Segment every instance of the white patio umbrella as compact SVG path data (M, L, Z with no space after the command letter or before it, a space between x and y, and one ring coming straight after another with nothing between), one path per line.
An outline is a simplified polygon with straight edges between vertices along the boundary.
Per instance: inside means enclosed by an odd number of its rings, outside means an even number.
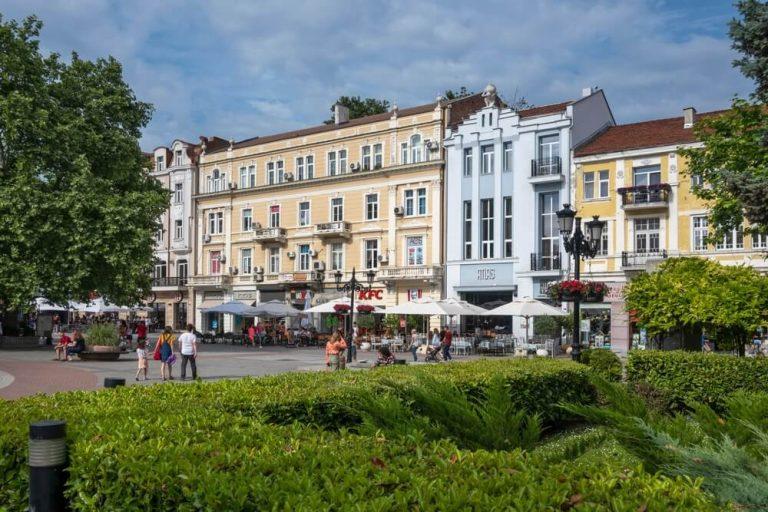
M277 300L275 300L257 304L252 307L253 311L253 316L281 318L284 317L295 317L302 313L302 312L289 305Z
M61 306L57 304L53 303L46 299L42 297L37 297L34 302L37 312L50 312L67 311L69 306Z
M520 316L526 318L526 343L528 343L529 335L529 320L531 317L544 316L567 316L568 313L549 305L529 297L515 298L513 301L493 309L485 311L485 316Z
M202 312L209 313L218 313L245 316L257 316L256 309L240 301L233 300L225 303L220 304L210 308L201 309Z
M346 296L341 298L335 299L312 307L303 311L303 313L336 313L334 306L341 304L350 305L350 299ZM362 305L373 305L368 302L356 300L355 302L355 306ZM386 311L382 308L374 306L374 313L381 314Z
M89 313L94 313L98 314L103 313L116 313L128 311L131 309L129 307L107 304L103 298L99 297L86 304L78 303L76 309L79 311L83 311Z

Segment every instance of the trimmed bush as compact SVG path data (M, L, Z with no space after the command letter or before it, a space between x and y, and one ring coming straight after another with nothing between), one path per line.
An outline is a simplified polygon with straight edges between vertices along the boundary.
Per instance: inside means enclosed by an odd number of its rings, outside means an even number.
M760 358L741 358L733 356L679 351L632 351L629 355L627 366L627 380L632 383L645 383L659 390L678 408L694 402L706 404L718 410L722 410L726 398L738 390L753 391L768 391L768 359Z
M580 361L594 370L597 374L610 381L620 381L622 376L622 364L620 359L615 353L608 349L588 349L581 352Z

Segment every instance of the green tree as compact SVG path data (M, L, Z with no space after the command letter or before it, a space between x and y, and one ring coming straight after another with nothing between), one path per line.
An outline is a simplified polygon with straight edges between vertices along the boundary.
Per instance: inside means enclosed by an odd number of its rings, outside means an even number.
M353 119L366 116L384 113L388 111L390 107L389 101L372 98L367 98L363 99L359 96L342 96L329 108L332 115L330 119L325 121L325 124L334 124L333 114L335 105L340 104L349 108L349 118Z
M443 93L443 97L449 100L453 100L458 99L476 94L473 92L468 90L466 86L461 86L458 91L452 89L448 89Z
M149 159L140 150L138 140L152 113L151 105L138 101L123 79L121 65L113 58L85 61L73 53L69 64L54 54L43 56L39 49L39 34L43 24L34 16L19 22L0 19L0 248L0 300L4 308L24 307L39 293L54 301L85 300L92 290L117 303L133 303L147 295L153 261L154 233L159 227L158 219L168 204L169 194L148 174Z
M764 107L768 97L768 3L752 0L741 0L736 5L742 17L730 22L730 36L733 40L732 47L743 55L732 63L756 83L756 89L752 95L753 101L735 98L729 111L716 116L707 117L697 121L694 130L704 146L681 151L689 160L687 173L701 177L707 185L694 191L698 196L708 201L711 207L711 222L715 229L711 238L721 237L724 231L741 225L745 216L750 224L748 230L754 232L768 232L768 211L765 207L765 198L768 194L768 113Z
M662 263L655 272L643 274L632 280L625 289L626 306L651 335L683 334L703 328L714 334L719 341L729 341L739 347L740 353L752 330L765 323L768 318L768 280L752 267L740 266L724 266L715 261L701 258L671 258Z

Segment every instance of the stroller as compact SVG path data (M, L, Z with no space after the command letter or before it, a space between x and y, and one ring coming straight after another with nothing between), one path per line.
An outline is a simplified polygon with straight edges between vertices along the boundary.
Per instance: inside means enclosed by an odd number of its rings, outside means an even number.
M427 346L425 355L424 362L439 362L443 360L443 357L441 352L441 348L440 344L435 346Z

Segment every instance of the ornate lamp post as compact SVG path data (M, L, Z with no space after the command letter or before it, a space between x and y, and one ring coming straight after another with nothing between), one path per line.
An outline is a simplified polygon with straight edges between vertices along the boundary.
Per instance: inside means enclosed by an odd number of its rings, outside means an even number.
M599 216L593 216L592 220L585 223L587 228L588 238L581 230L581 218L576 216L576 212L570 208L570 204L564 204L562 209L555 213L558 219L559 229L563 239L566 252L573 255L574 261L574 280L580 280L580 259L594 258L599 249L602 232L606 222L599 220ZM576 296L574 301L573 314L573 324L572 356L573 360L579 361L581 340L580 335L580 297Z
M353 267L351 279L347 283L342 283L343 274L339 269L334 273L334 277L337 291L350 294L350 319L346 327L346 337L348 344L353 343L352 334L353 329L352 324L352 320L354 312L355 293L363 291L370 291L376 275L375 270L370 270L366 271L367 285L356 278L356 271ZM352 363L352 352L350 348L347 349L347 362ZM318 272L317 280L321 285L324 278L324 274Z

